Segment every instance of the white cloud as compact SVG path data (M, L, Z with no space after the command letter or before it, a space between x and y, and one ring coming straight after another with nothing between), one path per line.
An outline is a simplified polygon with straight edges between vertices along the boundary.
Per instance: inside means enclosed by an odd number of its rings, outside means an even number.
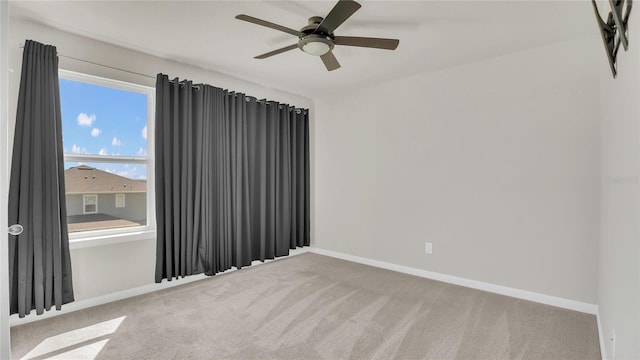
M91 136L96 137L100 135L102 131L98 128L93 128L91 132Z
M121 146L122 144L122 142L116 137L114 137L112 141L112 145L115 146Z
M145 127L141 130L141 134L144 139L147 140L147 127L145 124Z
M132 179L140 178L141 175L138 172L138 168L135 166L132 167L126 170L118 172L117 175L118 175Z
M141 149L140 147L136 153L137 156L146 156L147 154L147 153L146 149L145 149L141 147Z
M72 153L77 154L86 154L87 152L87 150L78 146L75 144L73 144L71 151Z
M107 155L109 154L107 149L106 148L103 148L99 151L99 155Z
M92 126L96 119L96 115L92 114L80 113L77 117L77 119L78 125L83 126Z

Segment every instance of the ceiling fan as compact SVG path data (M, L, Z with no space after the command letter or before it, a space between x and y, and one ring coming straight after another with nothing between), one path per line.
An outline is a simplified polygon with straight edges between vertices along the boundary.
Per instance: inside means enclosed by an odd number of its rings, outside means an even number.
M244 14L238 15L234 18L291 34L299 38L297 43L256 56L255 59L263 59L297 48L308 54L320 57L329 72L341 67L332 51L335 45L364 47L391 50L395 50L399 43L399 39L341 36L335 36L334 31L360 8L360 4L352 0L340 0L333 8L325 18L317 16L310 17L307 25L303 27L299 31Z

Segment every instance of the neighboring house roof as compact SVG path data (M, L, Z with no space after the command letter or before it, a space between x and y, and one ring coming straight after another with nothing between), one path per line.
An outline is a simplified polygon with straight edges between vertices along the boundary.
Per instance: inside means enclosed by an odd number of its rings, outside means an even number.
M70 168L65 170L65 185L67 194L94 194L117 193L142 193L146 192L146 180L135 180L114 174L84 165Z

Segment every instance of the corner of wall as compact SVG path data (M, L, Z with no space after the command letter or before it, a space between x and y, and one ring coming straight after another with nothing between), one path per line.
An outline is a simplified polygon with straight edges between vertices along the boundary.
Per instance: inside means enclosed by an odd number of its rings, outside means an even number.
M630 42L628 52L620 47L617 57L617 79L612 77L601 41L599 47L601 82L601 153L600 234L598 250L598 295L599 317L603 341L603 355L608 358L635 359L640 358L640 265L640 164L640 89L640 9L632 8L628 32ZM615 346L611 337L614 330L616 334Z

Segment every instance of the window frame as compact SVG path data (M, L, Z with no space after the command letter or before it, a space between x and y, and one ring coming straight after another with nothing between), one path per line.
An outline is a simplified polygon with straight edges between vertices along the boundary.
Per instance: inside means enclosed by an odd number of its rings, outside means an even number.
M69 233L70 248L80 248L117 243L121 242L154 238L156 233L155 204L155 160L154 156L155 112L155 91L154 87L97 76L63 69L59 69L58 78L143 94L147 96L147 157L131 156L123 156L76 154L64 154L64 162L73 162L114 163L140 164L146 166L147 174L146 210L147 220L146 225L113 229L91 230ZM83 198L83 212L84 210L84 196ZM96 212L98 207L96 202Z
M126 208L126 194L124 193L117 193L119 194L115 194L115 208ZM122 199L121 204L119 207L118 197Z
M83 214L93 214L98 213L98 195L96 194L83 194ZM91 212L86 211L86 206L88 205L95 205L95 211ZM95 203L93 204L87 204L87 198L90 198L88 197L92 197L95 199Z

